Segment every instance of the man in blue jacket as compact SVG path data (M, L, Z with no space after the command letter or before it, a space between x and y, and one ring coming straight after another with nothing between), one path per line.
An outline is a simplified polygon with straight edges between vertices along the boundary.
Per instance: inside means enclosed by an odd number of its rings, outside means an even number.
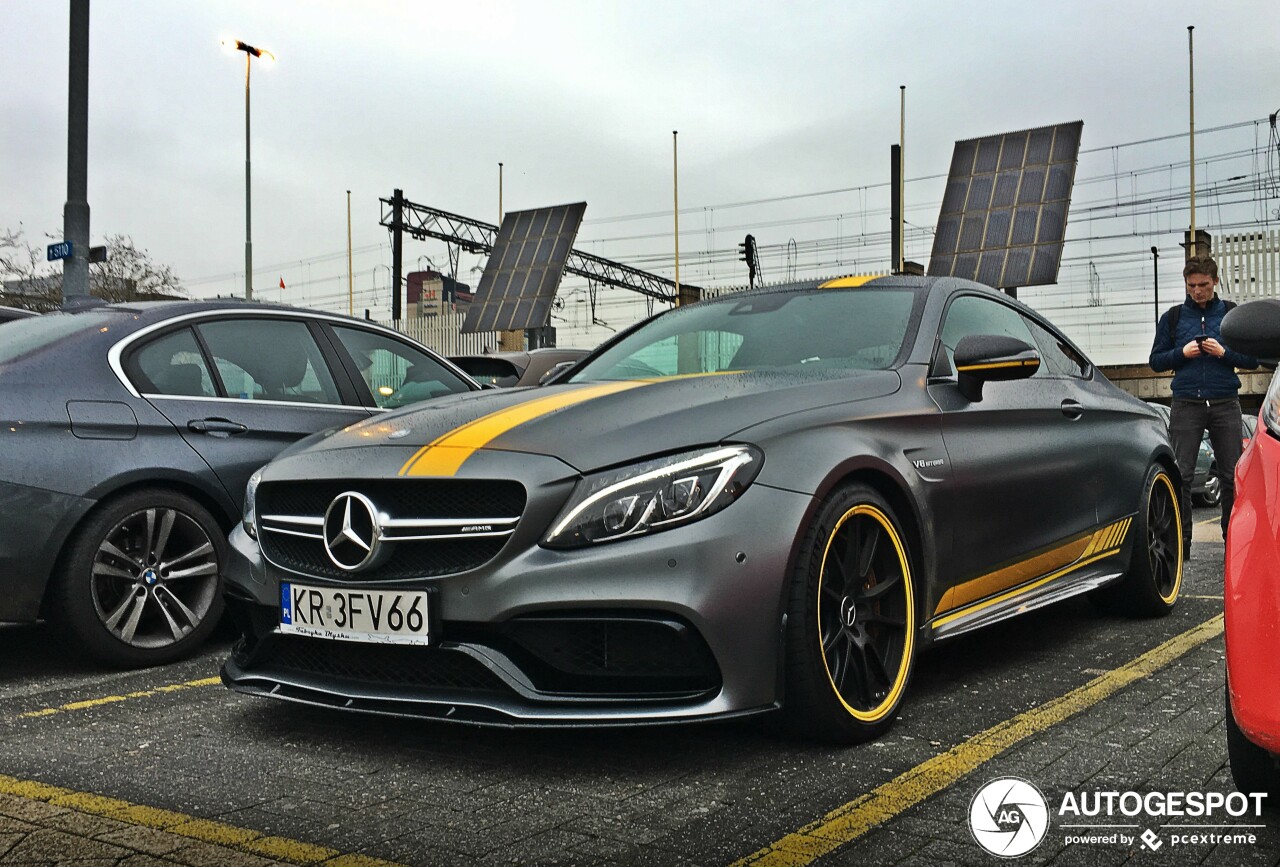
M1234 473L1241 451L1241 408L1238 393L1241 384L1234 368L1257 368L1257 359L1231 350L1221 343L1220 330L1221 320L1234 304L1219 299L1215 291L1218 284L1218 266L1212 257L1189 258L1183 270L1187 296L1182 304L1169 310L1159 320L1149 362L1156 373L1173 369L1170 436L1181 476L1181 514L1185 556L1189 556L1192 527L1190 493L1199 445L1207 428L1221 484L1221 524L1224 540L1234 500Z

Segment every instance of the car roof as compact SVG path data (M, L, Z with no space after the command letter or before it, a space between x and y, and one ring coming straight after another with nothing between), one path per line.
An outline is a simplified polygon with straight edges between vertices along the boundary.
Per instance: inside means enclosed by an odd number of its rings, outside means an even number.
M40 315L35 311L0 305L0 322L8 321Z

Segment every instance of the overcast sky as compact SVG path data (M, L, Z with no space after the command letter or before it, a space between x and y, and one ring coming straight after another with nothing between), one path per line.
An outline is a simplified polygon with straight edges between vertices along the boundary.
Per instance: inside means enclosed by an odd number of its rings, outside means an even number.
M1197 129L1262 118L1278 108L1280 8L1273 0L1230 2L793 2L404 2L93 0L91 11L89 177L92 235L127 234L200 295L242 291L244 252L244 54L229 56L217 44L225 35L268 48L279 58L269 70L254 61L252 93L253 239L256 287L309 284L315 297L345 292L346 190L351 190L357 269L368 287L386 286L387 232L379 226L379 199L399 186L410 200L495 222L499 163L503 161L506 210L583 200L589 203L579 245L611 257L666 256L645 266L669 275L671 250L670 229L673 130L679 130L679 190L683 257L708 248L734 248L745 225L766 243L883 229L888 217L863 228L860 215L885 204L889 146L899 138L899 85L907 86L907 178L945 174L955 140L1082 118L1085 151L1185 132L1188 120L1188 25L1195 24ZM0 25L8 36L0 61L4 194L0 199L0 227L60 236L66 191L68 4L43 0L0 0ZM1142 153L1131 147L1096 159L1099 165L1133 168L1187 159L1185 138ZM932 227L941 190L908 186L911 222ZM740 209L732 203L840 189L853 192ZM724 263L696 274L705 283L745 277ZM410 244L405 251L410 269L422 254L441 260L439 245ZM828 215L841 219L814 230L803 221ZM927 259L927 238L908 250L909 258ZM608 220L647 213L665 214L648 220Z

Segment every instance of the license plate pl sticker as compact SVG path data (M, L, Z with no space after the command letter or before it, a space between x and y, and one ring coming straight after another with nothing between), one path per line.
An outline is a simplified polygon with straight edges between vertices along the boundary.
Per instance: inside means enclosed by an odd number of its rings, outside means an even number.
M281 582L280 632L330 639L376 643L423 645L430 644L428 608L430 595L425 591L383 590L315 587Z

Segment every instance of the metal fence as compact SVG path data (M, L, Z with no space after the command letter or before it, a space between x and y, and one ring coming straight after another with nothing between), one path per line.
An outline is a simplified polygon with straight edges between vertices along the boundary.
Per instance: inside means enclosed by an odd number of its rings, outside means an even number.
M1223 297L1238 303L1264 298L1280 297L1280 232L1273 230L1221 237L1214 243L1214 256L1219 266L1220 292Z
M461 328L466 313L447 311L441 315L407 318L397 322L383 321L378 324L392 328L446 356L479 354L499 350L499 334L495 332L461 334Z

